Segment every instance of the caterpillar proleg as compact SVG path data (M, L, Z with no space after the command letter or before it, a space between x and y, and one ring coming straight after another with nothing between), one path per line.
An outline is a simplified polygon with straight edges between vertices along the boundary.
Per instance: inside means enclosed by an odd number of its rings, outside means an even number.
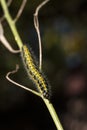
M47 81L41 71L40 71L38 66L36 65L33 57L32 54L26 45L23 45L21 52L22 59L27 72L30 78L34 83L36 85L37 89L39 92L40 93L41 93L44 98L50 99L50 93L48 81Z

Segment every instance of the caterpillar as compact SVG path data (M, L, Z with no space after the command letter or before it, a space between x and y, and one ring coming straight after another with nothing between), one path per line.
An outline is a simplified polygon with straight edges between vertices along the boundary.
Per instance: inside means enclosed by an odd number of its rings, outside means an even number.
M23 45L21 50L21 54L24 65L27 72L30 78L34 83L35 84L37 89L41 95L45 98L50 100L50 93L49 84L45 77L39 69L39 68L35 63L34 56L33 58L31 50L28 49L27 45Z

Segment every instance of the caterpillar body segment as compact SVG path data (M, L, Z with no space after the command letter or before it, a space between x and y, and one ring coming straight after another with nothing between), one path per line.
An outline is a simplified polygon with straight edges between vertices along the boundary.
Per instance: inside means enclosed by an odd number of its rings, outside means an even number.
M41 95L45 98L50 99L50 96L49 85L47 81L41 71L40 71L38 66L36 65L33 57L32 54L26 45L23 45L21 52L22 59L27 72L30 78L34 83L36 85L37 89L39 92L40 94L41 92Z

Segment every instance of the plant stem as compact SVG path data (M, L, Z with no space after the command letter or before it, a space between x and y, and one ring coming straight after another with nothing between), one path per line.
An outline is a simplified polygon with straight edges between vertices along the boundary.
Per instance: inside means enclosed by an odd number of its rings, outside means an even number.
M47 99L43 99L43 100L47 107L52 118L57 129L58 130L64 130L61 124L56 112L51 102L50 103Z
M6 4L6 1L4 0L0 0L3 11L6 19L11 29L17 44L20 49L21 49L21 48L23 44L21 39L18 33L17 29L15 25L15 23L12 19L8 10L8 8Z

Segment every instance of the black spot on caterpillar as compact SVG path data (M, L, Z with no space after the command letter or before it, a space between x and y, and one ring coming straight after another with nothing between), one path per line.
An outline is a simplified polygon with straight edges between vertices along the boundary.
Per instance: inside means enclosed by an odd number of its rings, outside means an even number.
M34 83L36 85L37 89L39 92L40 93L44 96L43 97L50 100L50 91L49 84L45 77L39 69L39 66L38 68L37 63L36 65L32 54L32 53L28 48L26 45L23 45L21 52L22 59L26 70L30 78Z

